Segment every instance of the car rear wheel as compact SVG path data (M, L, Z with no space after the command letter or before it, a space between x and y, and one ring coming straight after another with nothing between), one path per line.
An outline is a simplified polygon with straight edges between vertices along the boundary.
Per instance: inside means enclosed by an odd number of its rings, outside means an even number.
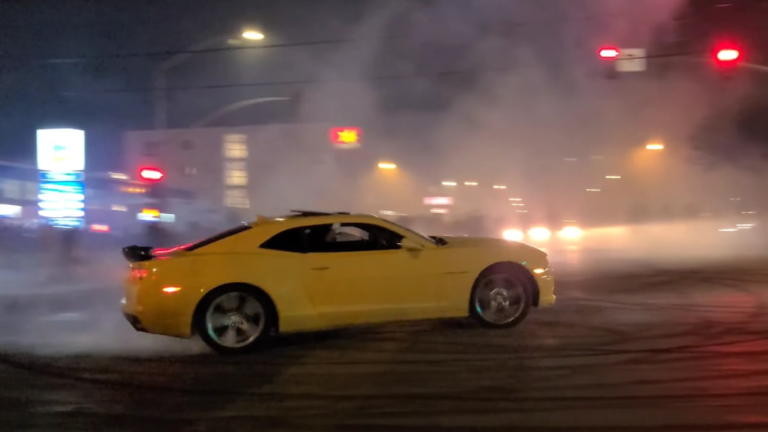
M196 321L198 332L205 343L217 352L228 354L242 353L254 349L268 337L274 320L273 314L268 302L262 296L241 287L232 287L215 291L201 302Z
M529 281L521 271L502 270L489 272L480 276L474 286L471 297L470 313L481 325L492 328L507 328L515 326L524 320L532 306L532 291Z

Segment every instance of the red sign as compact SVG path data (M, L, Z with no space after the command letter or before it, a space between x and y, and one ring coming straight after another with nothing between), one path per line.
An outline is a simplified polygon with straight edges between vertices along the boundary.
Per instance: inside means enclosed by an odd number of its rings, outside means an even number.
M165 174L161 170L154 168L142 168L139 173L141 179L148 181L159 181L164 178Z
M360 146L362 137L362 129L357 127L334 127L329 130L329 137L330 141L335 147L342 148L356 148Z
M110 228L108 225L98 224L92 224L90 227L91 231L95 232L99 232L108 233L112 230Z

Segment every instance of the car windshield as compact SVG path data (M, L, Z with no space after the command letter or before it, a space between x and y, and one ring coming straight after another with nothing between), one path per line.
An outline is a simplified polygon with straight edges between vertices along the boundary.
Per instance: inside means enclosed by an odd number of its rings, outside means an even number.
M419 238L432 244L438 244L435 239L405 226L392 221L388 220L388 222L409 233Z

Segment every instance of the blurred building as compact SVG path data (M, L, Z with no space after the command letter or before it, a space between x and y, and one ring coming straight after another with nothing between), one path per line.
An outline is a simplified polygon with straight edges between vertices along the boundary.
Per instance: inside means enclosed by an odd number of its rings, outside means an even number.
M37 218L38 184L38 178L37 171L31 167L0 165L0 217L8 221L13 220L32 219Z
M152 167L163 172L162 186L191 193L190 208L163 211L188 213L199 213L202 208L223 210L225 218L233 220L251 220L258 214L280 214L290 209L303 208L327 210L350 208L357 199L356 177L360 168L369 164L362 148L338 149L329 141L330 124L272 124L253 126L165 130L131 131L124 133L126 173L135 178L142 168Z

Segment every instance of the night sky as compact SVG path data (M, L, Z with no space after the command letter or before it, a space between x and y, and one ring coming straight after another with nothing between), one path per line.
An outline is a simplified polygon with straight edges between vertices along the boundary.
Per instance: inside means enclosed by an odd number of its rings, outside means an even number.
M100 59L117 54L183 50L205 39L229 33L236 37L244 26L256 26L269 36L269 43L298 42L345 38L352 24L361 20L363 10L373 2L325 0L320 2L308 0L274 1L246 0L207 1L193 0L127 1L111 0L88 1L82 0L2 0L0 20L0 148L0 159L20 160L34 157L34 130L39 127L65 125L87 129L89 160L96 166L113 166L120 163L114 157L114 149L119 146L120 131L126 129L146 129L151 127L151 95L145 90L151 86L151 70L164 56L142 56L126 59ZM180 72L179 84L171 80L170 84L200 85L237 82L239 78L248 78L245 82L280 78L275 76L229 76L209 69L227 62L241 53L200 55L200 62L210 70L198 70L193 61ZM79 60L96 58L98 60L60 63L49 60L62 58ZM131 92L112 94L101 92L115 89L137 89ZM206 98L216 97L215 91L197 97Z
M0 27L0 160L30 160L34 155L34 130L41 127L66 126L86 129L89 165L93 170L120 167L121 131L152 128L152 70L169 56L152 54L181 51L214 37L238 36L245 27L256 27L268 36L264 43L281 47L196 54L168 73L170 99L169 122L173 128L186 128L222 107L248 98L302 96L300 121L322 121L359 125L386 131L396 143L426 154L445 143L444 135L456 136L455 131L429 127L431 117L452 114L449 125L459 119L482 118L486 145L504 141L508 135L488 131L508 129L509 120L492 117L500 112L520 119L520 135L562 146L599 142L595 132L601 110L608 110L597 92L611 100L607 86L591 91L596 47L609 41L625 46L650 46L682 1L584 0L278 0L1 0ZM250 124L296 121L296 108L289 103L260 104L231 118L229 122ZM584 137L561 145L552 134L552 125L557 125L559 135ZM498 88L504 88L508 98L498 107Z

